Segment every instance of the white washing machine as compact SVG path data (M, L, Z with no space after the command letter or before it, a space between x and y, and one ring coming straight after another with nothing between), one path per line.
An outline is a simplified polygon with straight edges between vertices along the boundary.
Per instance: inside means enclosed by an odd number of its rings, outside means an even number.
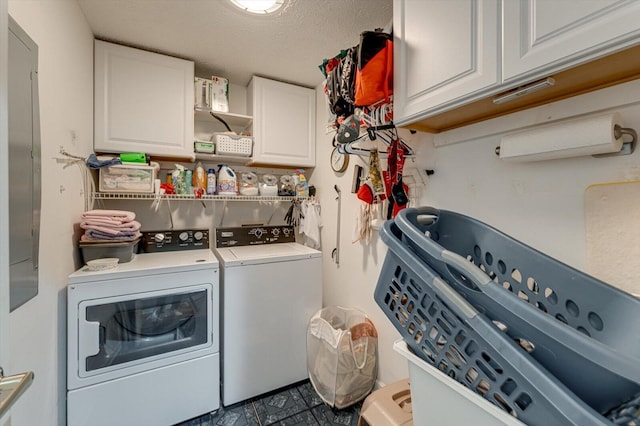
M220 407L219 300L219 264L209 247L208 230L147 232L145 248L153 253L138 254L130 262L119 264L114 270L90 271L85 267L69 275L68 284L67 425L74 426L172 425L216 410Z
M308 378L306 363L306 337L308 321L322 306L321 252L295 242L294 228L289 226L269 226L265 227L217 228L216 233L216 251L221 267L222 331L222 403L227 406Z

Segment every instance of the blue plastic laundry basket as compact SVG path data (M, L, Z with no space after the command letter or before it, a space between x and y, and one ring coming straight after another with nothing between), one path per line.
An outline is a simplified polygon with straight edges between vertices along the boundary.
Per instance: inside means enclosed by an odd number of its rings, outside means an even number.
M454 290L421 260L410 247L403 243L401 233L393 221L387 221L380 230L380 234L388 249L374 294L375 300L415 353L453 379L481 395L486 399L530 426L574 425L579 426L613 425L613 423L597 412L573 393L495 325Z
M374 294L375 300L412 350L421 358L433 365L450 377L527 424L532 426L571 425L575 426L626 424L633 425L640 398L620 407L607 418L581 399L537 361L493 322L479 311L435 273L404 241L402 233L393 221L386 221L379 233L388 249ZM606 392L597 382L592 382L594 387Z
M475 219L453 212L424 207L405 209L396 217L395 222L404 242L423 261L476 308L501 327L534 358L591 407L602 413L620 405L640 392L640 300L607 284L556 260L526 245Z

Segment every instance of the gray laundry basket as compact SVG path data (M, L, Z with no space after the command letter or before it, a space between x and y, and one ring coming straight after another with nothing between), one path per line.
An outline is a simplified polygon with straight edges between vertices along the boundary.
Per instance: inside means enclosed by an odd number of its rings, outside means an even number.
M428 207L405 209L394 219L404 243L423 261L476 308L505 330L507 335L520 344L534 358L591 407L602 413L614 408L627 401L640 392L640 300L597 279L564 264L526 245L475 219L456 213Z
M386 221L379 232L388 249L374 294L375 300L401 334L409 347L420 357L453 379L462 384L530 426L591 425L612 425L609 421L582 401L495 326L438 276L402 242L402 235L393 221ZM434 419L434 424L446 424L446 419Z
M610 425L614 424L583 401L510 338L488 318L477 310L433 271L402 240L403 236L393 221L387 221L379 232L388 249L374 294L375 300L416 355L433 365L450 377L527 424L533 426L572 425L580 426Z

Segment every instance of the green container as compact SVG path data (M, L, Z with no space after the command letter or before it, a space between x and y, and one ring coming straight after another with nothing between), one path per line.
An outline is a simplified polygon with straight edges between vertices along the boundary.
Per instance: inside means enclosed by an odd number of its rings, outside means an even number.
M126 163L139 163L146 164L147 162L147 157L145 153L122 153L121 152L120 157L121 162Z

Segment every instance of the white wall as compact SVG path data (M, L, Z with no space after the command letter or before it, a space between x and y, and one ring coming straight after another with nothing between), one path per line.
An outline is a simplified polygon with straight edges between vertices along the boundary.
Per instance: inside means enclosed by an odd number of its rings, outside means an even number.
M66 324L66 276L74 270L74 252L73 227L83 210L82 181L80 171L76 166L68 167L54 158L62 158L58 153L61 146L70 153L85 157L92 151L93 129L93 35L75 0L9 0L9 13L38 45L39 61L39 88L42 160L42 214L40 240L39 295L10 314L11 352L11 371L33 370L35 374L34 383L12 411L12 425L20 426L65 424Z
M8 128L7 91L8 69L7 65L8 43L8 19L7 14L8 4L7 0L0 0L0 234L7 235L9 231L8 218L9 213L8 204ZM0 366L5 365L9 360L10 348L8 335L9 329L8 323L9 317L9 238L3 237L0 242ZM4 416L3 425L10 423L8 416ZM10 374L7 370L4 374Z
M584 191L590 184L640 179L639 151L629 156L596 159L588 157L524 164L508 164L499 160L493 153L502 132L527 124L544 122L562 117L599 111L619 111L626 127L640 128L640 80L475 125L437 136L439 140L470 139L466 142L434 148L434 135L420 133L413 135L403 132L410 144L419 150L415 163L407 162L408 166L436 170L424 188L419 204L460 212L485 222L553 257L581 270L585 270L586 249L585 244ZM359 202L350 192L354 163L364 165L364 161L352 155L348 171L338 177L329 168L332 135L325 135L326 120L324 95L318 87L318 119L317 152L318 164L311 180L319 189L324 227L322 233L324 272L324 304L359 307L370 315L379 332L379 381L389 383L407 376L406 361L391 349L392 342L400 337L372 298L385 251L384 244L375 237L369 246L350 243ZM331 250L335 247L337 204L333 184L342 187L340 266L331 261ZM620 226L640 226L629 223ZM478 134L490 135L478 138Z

